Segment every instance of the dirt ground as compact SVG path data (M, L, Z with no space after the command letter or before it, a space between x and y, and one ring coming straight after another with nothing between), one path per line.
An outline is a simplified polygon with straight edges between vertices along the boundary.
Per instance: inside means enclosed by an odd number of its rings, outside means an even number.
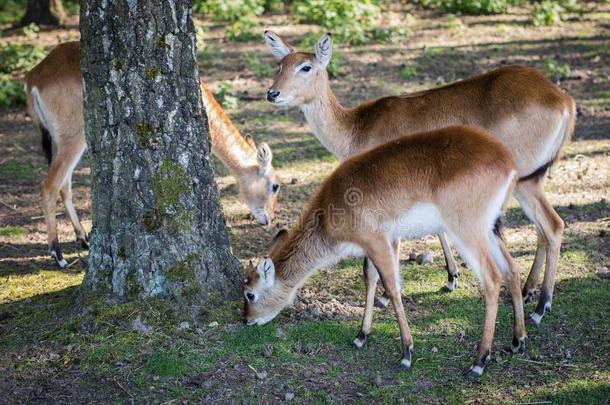
M534 348L524 360L497 360L482 383L463 384L456 376L476 346L482 308L475 279L465 274L456 293L436 297L445 276L438 243L434 237L403 243L402 256L405 267L407 312L420 333L420 353L446 352L442 361L433 358L423 373L403 378L372 363L390 363L376 355L377 345L395 361L397 331L390 312L379 314L379 329L366 354L352 355L347 346L357 331L363 296L357 261L347 261L332 269L321 270L302 290L296 304L267 329L256 333L239 326L236 309L222 322L218 332L203 325L184 338L190 354L207 365L198 371L167 378L148 370L156 343L163 348L175 337L147 335L136 353L149 361L125 360L118 353L105 372L83 366L93 354L82 344L31 336L13 316L0 322L0 385L8 394L1 402L152 402L201 400L215 402L274 402L286 399L285 393L294 393L297 402L475 402L577 401L580 395L595 394L594 401L608 402L610 382L608 326L610 238L610 5L591 3L581 19L574 18L557 27L532 28L527 10L517 9L503 16L441 17L418 10L405 19L406 10L399 11L410 33L397 44L335 45L341 56L340 72L331 84L343 105L355 105L361 100L424 89L481 73L501 65L523 63L543 69L548 58L571 67L571 72L558 83L577 100L578 114L575 135L545 182L549 198L566 223L554 310L543 328L530 333ZM200 53L200 74L213 90L228 81L239 105L228 112L241 131L269 144L274 152L274 164L284 182L280 197L280 211L273 225L265 229L254 223L238 198L235 180L216 162L218 182L235 255L245 262L266 255L268 242L278 229L294 223L312 191L338 163L311 134L300 110L278 110L263 99L272 78L256 70L256 62L272 66L272 59L261 40L241 43L223 41L224 26L201 19L208 51ZM59 239L71 268L60 272L48 258L45 226L40 207L40 183L47 171L38 135L23 109L0 112L0 229L16 229L0 233L0 314L25 314L36 320L36 308L54 313L64 329L71 313L54 299L69 296L83 277L87 255L75 242L72 228L64 213L59 214ZM506 217L508 245L525 274L532 261L535 248L535 231L512 200ZM87 158L75 169L73 198L83 224L88 231L92 224ZM297 43L315 27L294 24L284 15L265 16L265 25ZM35 39L14 35L0 38L0 43L33 41L48 46L79 37L74 25L67 29L40 33ZM478 308L464 320L473 320L473 328L435 318L453 304L457 308ZM410 252L434 251L436 260L422 271L408 259ZM504 307L496 339L508 342L510 314ZM126 328L134 314L108 322ZM401 73L407 65L416 72L406 80ZM100 343L93 337L86 343L97 350ZM54 305L67 311L63 316L54 312ZM79 323L80 334L93 333ZM510 378L499 382L511 365ZM273 358L287 346L285 357ZM265 356L269 344L276 354ZM257 377L263 367L268 377ZM580 384L573 390L570 380Z

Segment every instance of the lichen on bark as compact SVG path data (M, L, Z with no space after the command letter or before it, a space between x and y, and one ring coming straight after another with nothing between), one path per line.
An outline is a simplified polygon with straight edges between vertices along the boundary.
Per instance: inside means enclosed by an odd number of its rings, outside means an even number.
M195 56L195 38L189 2L182 0L173 2L134 0L127 2L110 2L106 0L84 1L81 10L81 68L83 73L85 125L91 168L93 225L88 268L83 285L85 289L124 300L160 296L189 304L202 304L215 293L227 298L238 296L242 276L239 262L232 254L210 162L206 119L200 93Z

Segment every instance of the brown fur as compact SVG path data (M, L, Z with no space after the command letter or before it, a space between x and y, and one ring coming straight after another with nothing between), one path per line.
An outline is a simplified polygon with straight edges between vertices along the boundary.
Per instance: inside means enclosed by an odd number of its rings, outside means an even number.
M61 194L78 239L87 246L87 236L79 220L72 203L71 184L72 172L86 147L84 134L82 84L80 65L80 48L78 42L68 42L59 45L50 52L47 57L26 74L26 87L28 111L34 122L44 132L49 131L56 154L51 160L47 176L42 183L43 206L47 227L49 248L60 265L67 264L62 259L57 236L55 213L58 194ZM238 181L241 195L259 221L266 224L273 219L277 206L277 190L273 191L272 186L279 183L271 164L272 154L267 144L262 144L257 148L252 140L246 141L232 123L205 84L201 80L201 90L208 117L212 150L232 172Z
M479 275L483 286L486 308L484 332L475 364L483 364L490 350L494 332L498 297L502 274L490 249L493 244L499 245L507 268L502 269L512 295L515 317L514 336L523 339L525 332L521 292L518 283L518 271L499 238L493 235L493 225L514 185L516 170L509 151L498 141L481 129L473 127L452 127L397 139L346 160L325 180L311 199L299 224L286 235L280 235L270 254L274 267L274 280L265 286L260 268L248 270L244 291L258 297L254 302L245 302L245 316L248 323L269 321L290 301L298 289L317 267L331 264L345 257L344 248L358 245L378 270L394 305L403 343L404 359L410 359L412 340L400 297L396 235L391 224L409 217L408 213L418 205L427 204L436 207L443 225L455 236L466 253L464 257ZM369 335L372 319L372 299L377 278L376 272L365 269L366 305L360 337ZM359 192L355 201L347 195L355 189ZM336 222L338 213L342 214L344 221ZM379 222L371 212L382 214Z
M552 297L552 293L563 230L561 219L548 203L542 187L529 186L528 182L540 182L550 164L557 159L563 145L568 142L573 132L575 119L575 104L573 98L563 92L538 70L519 65L502 67L487 73L440 87L415 93L366 101L353 108L344 108L331 91L323 57L330 58L332 43L329 35L323 36L316 46L316 54L295 51L273 32L266 32L265 37L280 66L270 90L279 92L278 100L283 105L301 107L314 133L327 148L342 159L405 135L456 125L474 125L487 129L509 149L516 164L518 176L525 180L516 187L516 195L527 214L539 229L538 258L546 257L546 269L543 289L548 293L543 296ZM534 261L524 292L529 295L535 288L544 259ZM457 273L457 267L447 246L444 251L450 273ZM305 62L311 63L311 74L306 75L294 69ZM439 236L446 247L444 235Z

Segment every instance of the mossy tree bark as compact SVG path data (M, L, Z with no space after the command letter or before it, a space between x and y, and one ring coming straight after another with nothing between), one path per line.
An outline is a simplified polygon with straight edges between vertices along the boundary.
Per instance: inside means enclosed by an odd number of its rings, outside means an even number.
M27 5L26 13L19 22L19 25L27 25L31 23L34 23L38 25L57 26L64 23L66 16L61 0L28 0Z
M243 272L238 260L232 255L209 156L210 150L206 118L201 98L195 53L195 38L190 1L134 0L127 1L83 0L81 4L81 67L83 72L85 125L91 169L93 226L90 239L89 265L84 282L85 292L92 291L124 300L157 296L174 299L185 304L202 304L214 296L229 298L238 295Z

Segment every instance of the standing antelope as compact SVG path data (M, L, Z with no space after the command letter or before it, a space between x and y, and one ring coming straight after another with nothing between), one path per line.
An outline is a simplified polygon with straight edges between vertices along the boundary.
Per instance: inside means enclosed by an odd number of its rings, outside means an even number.
M299 224L291 232L278 234L269 258L259 262L258 267L247 270L244 288L245 302L245 321L250 325L268 323L292 300L298 289L317 268L334 264L345 256L366 255L375 266L365 266L364 274L366 289L365 310L361 329L353 344L360 348L371 330L375 289L379 275L390 296L399 325L403 354L401 368L410 368L413 345L400 294L398 246L400 238L418 238L431 233L447 232L455 242L460 254L481 281L486 308L483 332L476 359L468 374L476 377L482 373L492 346L501 280L505 279L511 295L514 313L514 334L512 350L517 353L525 350L525 330L522 298L518 271L499 236L494 231L502 212L503 206L514 186L516 169L508 149L483 129L472 127L451 127L403 137L346 160L322 184L310 201Z
M74 227L77 238L84 248L88 247L87 235L79 220L72 201L71 179L73 171L86 147L84 131L83 102L83 87L80 68L80 48L78 42L67 42L57 46L35 67L26 76L27 103L29 114L41 132L43 148L49 163L48 173L42 184L42 207L45 215L50 253L60 267L64 267L68 264L61 254L57 234L55 214L58 194L62 196L68 215ZM242 137L202 80L200 84L204 103L207 112L213 153L227 166L238 181L241 196L256 219L263 224L268 224L275 215L279 185L272 164L272 153L268 145L263 143L256 147L251 137Z
M538 325L546 311L550 310L564 224L545 196L543 186L544 176L573 132L575 117L575 104L572 98L562 91L537 70L524 66L510 66L499 68L491 72L438 88L411 94L387 97L365 102L353 108L345 108L337 100L330 87L326 68L332 56L332 41L330 33L322 36L316 45L314 54L295 51L275 33L266 30L264 39L279 64L273 85L268 89L267 100L278 106L299 106L316 136L326 148L342 159L386 142L400 136L456 125L474 125L484 128L497 137L510 151L515 162L519 179L514 193L525 213L536 224L538 241L535 259L523 290L526 301L531 299L539 278L540 270L546 259L546 268L539 302L530 319ZM448 266L448 289L453 290L458 271L443 233L439 234Z

